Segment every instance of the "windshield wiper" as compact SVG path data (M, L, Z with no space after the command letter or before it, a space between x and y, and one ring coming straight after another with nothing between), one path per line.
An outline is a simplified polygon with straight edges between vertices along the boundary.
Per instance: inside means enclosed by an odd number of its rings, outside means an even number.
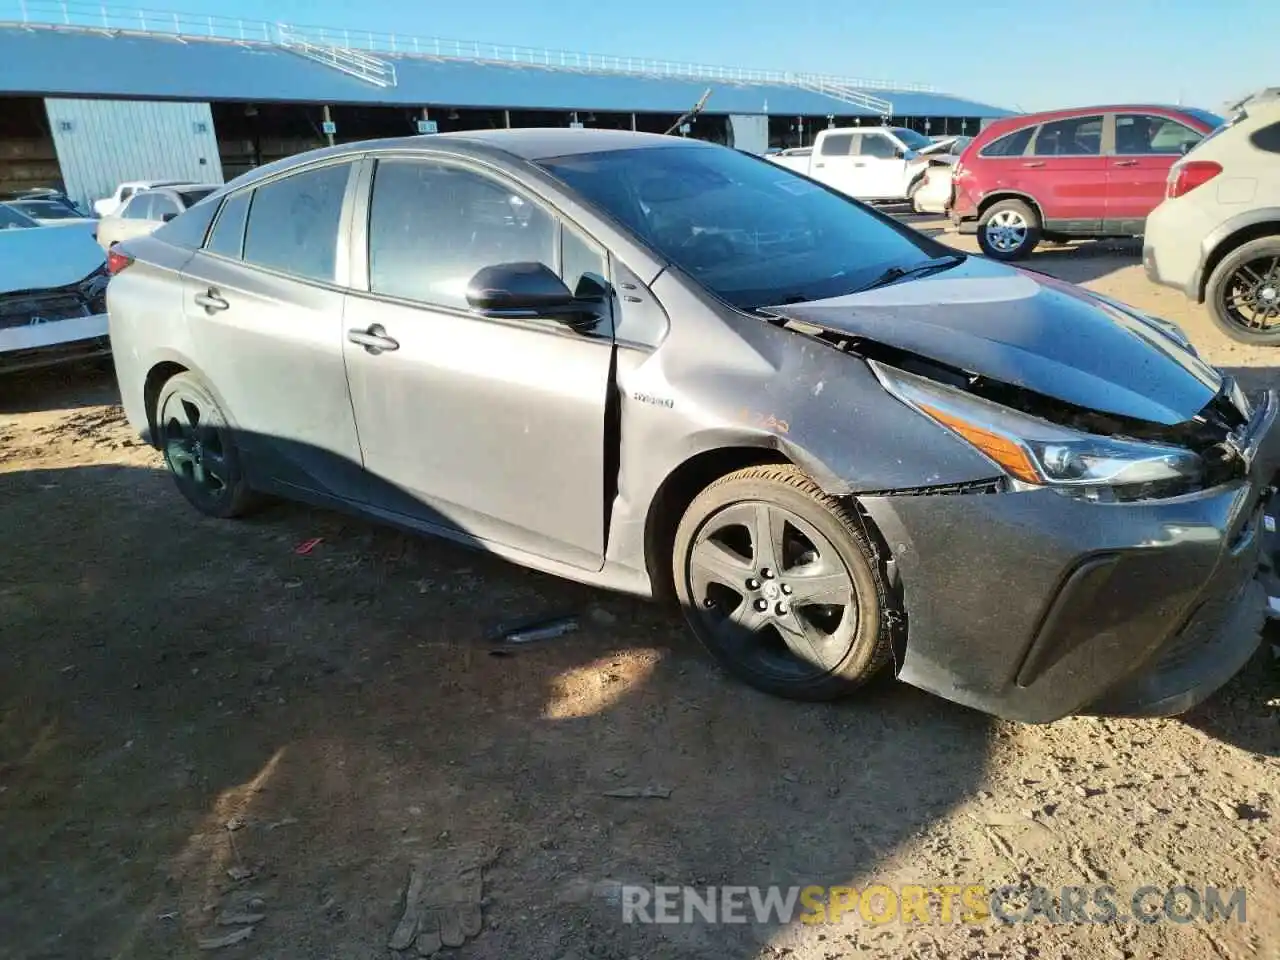
M874 279L856 292L862 292L884 286L908 277L916 277L931 272L948 269L957 265L966 259L966 254L956 253L919 262L909 267L890 266Z

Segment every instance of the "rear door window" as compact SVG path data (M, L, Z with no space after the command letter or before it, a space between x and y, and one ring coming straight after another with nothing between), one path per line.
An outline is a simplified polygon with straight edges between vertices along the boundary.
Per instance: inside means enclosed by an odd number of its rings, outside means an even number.
M831 134L823 138L820 150L820 154L824 156L848 156L851 151L851 145L854 138L853 134Z
M989 144L980 151L980 157L1014 157L1023 155L1035 132L1039 128L1032 126L1001 137Z
M242 254L245 227L252 191L243 191L232 195L224 201L206 245L209 252L233 259L240 259Z
M1103 119L1101 115L1070 118L1046 123L1041 126L1032 148L1035 156L1100 156Z
M244 240L243 257L245 262L300 278L328 282L334 281L337 240L343 202L351 165L345 162L310 169L255 188L249 210Z

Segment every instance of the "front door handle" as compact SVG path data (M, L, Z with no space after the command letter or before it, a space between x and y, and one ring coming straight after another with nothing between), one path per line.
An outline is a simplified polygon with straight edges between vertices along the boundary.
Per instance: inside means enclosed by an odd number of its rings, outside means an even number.
M218 293L215 289L210 288L205 292L196 294L194 300L195 304L203 308L209 313L225 310L229 308L229 303L222 297Z
M866 162L855 162L851 165L856 168L861 168L866 166Z
M1137 165L1137 161L1133 159L1127 159L1125 160L1121 160L1115 161L1114 166L1119 167L1131 167Z
M1045 166L1045 163L1042 161L1027 161L1022 164L1023 167L1028 168L1041 168Z
M816 168L821 168L825 166L825 163L815 163L814 166Z
M399 342L386 335L385 328L379 324L374 324L365 329L352 329L348 331L348 341L363 346L368 353L376 355L386 351L393 351L399 348Z

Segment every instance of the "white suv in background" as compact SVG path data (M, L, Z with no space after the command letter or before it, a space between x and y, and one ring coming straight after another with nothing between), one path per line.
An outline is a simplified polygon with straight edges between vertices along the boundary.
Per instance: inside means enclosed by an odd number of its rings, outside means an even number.
M1280 345L1280 88L1270 88L1242 102L1227 122L1202 140L1171 168L1166 188L1166 199L1146 218L1143 261L1149 279L1181 289L1192 300L1205 303L1218 326L1232 339L1258 345Z

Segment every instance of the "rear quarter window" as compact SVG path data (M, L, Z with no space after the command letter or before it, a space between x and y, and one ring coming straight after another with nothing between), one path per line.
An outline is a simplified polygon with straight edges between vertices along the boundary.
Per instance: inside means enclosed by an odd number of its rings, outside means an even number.
M1280 154L1280 120L1255 130L1248 138L1252 146L1264 152L1275 154Z
M242 252L245 227L252 191L246 190L231 195L225 199L206 245L206 251L233 259L240 259Z
M155 237L173 245L194 249L201 247L218 207L218 201L196 203L177 217L159 227L154 233Z
M1011 157L1023 155L1037 127L1031 126L999 138L995 140L979 151L979 157Z

